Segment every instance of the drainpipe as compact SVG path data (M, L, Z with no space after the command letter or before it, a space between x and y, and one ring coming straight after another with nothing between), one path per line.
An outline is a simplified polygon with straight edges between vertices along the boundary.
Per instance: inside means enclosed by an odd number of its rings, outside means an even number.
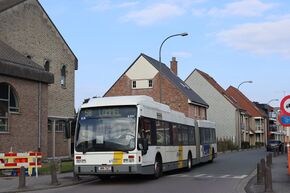
M38 150L36 151L40 152L41 150L41 104L42 102L41 100L42 96L41 98L42 94L42 86L40 81L38 84Z

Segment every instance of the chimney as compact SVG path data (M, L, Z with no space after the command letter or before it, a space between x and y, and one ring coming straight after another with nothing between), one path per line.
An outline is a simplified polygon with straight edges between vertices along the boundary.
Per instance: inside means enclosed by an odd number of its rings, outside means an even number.
M177 76L177 64L176 57L172 57L172 61L170 61L170 68L173 73Z

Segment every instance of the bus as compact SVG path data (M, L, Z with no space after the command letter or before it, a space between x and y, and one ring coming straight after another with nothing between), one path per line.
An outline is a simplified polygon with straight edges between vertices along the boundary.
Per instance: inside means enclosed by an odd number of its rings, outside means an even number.
M102 180L108 179L112 176L122 174L139 174L150 175L156 179L160 177L164 172L181 168L191 169L193 165L203 162L213 161L217 153L215 123L205 120L195 120L187 117L182 113L170 109L167 105L156 102L150 96L139 96L128 96L112 97L94 98L86 100L81 106L77 116L74 153L74 174L78 177L81 175L97 175Z

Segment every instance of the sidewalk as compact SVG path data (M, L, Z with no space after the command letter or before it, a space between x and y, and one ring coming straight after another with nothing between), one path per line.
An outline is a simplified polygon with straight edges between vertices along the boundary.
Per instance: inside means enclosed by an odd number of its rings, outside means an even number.
M284 155L280 155L277 157L273 157L272 162L272 172L273 192L276 193L290 193L290 176L288 175L287 160L287 154L282 154ZM247 193L264 193L265 189L264 183L263 185L257 185L257 176L255 175L249 182L245 189Z
M26 188L22 189L18 189L19 181L19 177L1 176L0 177L0 193L9 193L30 191L37 190L48 189L60 187L65 186L70 186L76 184L88 182L99 178L92 176L82 176L79 181L75 179L74 180L73 173L71 172L69 173L59 173L57 176L59 184L60 185L51 185L51 175L41 175L37 178L34 176L31 177L27 176L26 179Z

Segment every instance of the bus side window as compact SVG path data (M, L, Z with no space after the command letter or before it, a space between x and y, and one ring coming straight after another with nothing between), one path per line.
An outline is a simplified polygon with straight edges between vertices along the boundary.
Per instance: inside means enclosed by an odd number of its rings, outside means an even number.
M147 118L142 118L141 117L140 122L141 131L138 131L141 133L141 137L142 137L148 140L148 145L151 145L152 140L151 137L151 120Z
M189 133L188 131L189 137L189 145L195 145L196 144L195 139L195 128L193 127L189 127Z
M176 124L172 124L172 137L173 145L178 145L178 129Z
M163 121L158 121L160 120L156 121L156 131L157 145L165 145L165 133L164 128L162 122Z

